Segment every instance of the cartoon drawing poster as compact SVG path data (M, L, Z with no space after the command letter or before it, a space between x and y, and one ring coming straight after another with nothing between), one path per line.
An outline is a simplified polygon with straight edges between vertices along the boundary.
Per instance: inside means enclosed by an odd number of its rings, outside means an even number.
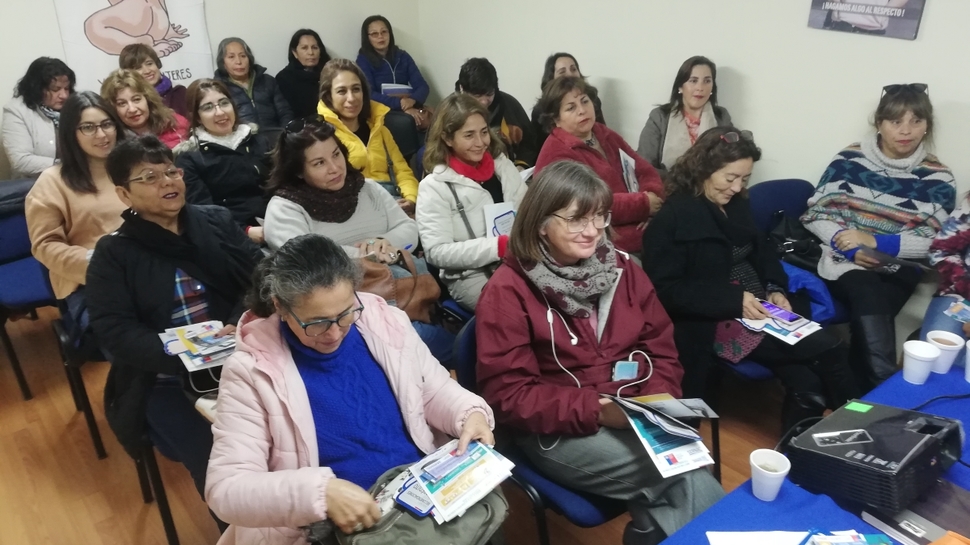
M161 72L171 78L173 84L187 85L193 80L213 75L214 66L205 19L204 0L55 0L55 7L66 56L66 63L77 73L77 89L99 92L102 80L112 71L118 68L118 55L124 46L133 43L143 43L153 48L160 58L162 65Z

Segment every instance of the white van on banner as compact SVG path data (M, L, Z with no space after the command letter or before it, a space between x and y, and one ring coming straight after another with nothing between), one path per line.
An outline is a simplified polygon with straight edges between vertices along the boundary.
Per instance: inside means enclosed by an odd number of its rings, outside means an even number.
M118 55L125 46L134 43L143 43L153 48L160 58L162 65L161 72L169 77L175 85L188 85L192 80L212 76L214 67L205 18L204 0L55 0L55 7L66 56L65 61L77 74L77 89L99 91L101 83L108 74L118 68Z

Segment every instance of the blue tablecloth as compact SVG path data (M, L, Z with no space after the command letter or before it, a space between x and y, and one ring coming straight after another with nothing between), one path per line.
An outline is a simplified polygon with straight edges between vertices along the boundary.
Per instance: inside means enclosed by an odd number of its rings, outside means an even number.
M844 510L827 496L812 494L786 481L777 499L773 502L763 502L754 497L749 480L665 541L664 545L706 545L706 531L767 531L771 530L806 531L813 527L831 531L852 529L864 533L878 533L875 529L855 515ZM946 375L932 375L925 385L917 386L906 383L899 372L865 397L868 401L905 408L912 408L937 395L970 393L970 384L963 379L963 368L956 368ZM936 401L920 411L959 419L965 423L970 423L970 399ZM970 469L956 463L944 477L970 490ZM966 442L964 448L964 461L970 458Z

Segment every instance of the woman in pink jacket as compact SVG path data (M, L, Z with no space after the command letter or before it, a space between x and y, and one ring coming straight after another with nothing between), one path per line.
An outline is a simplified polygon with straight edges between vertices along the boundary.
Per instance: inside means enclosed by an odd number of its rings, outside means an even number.
M347 534L373 526L381 517L375 502L367 490L387 469L416 462L452 437L458 437L460 452L474 439L493 445L493 413L482 399L460 387L424 346L405 313L386 304L380 297L356 291L361 273L353 260L329 238L310 234L292 239L258 265L246 313L238 326L236 351L224 368L213 430L214 440L206 481L206 499L209 507L230 525L219 544L306 544L303 526L326 519Z

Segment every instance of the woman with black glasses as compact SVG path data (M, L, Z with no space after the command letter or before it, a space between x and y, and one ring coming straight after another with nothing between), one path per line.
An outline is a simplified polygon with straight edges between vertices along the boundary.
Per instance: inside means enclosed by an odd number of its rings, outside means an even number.
M782 413L782 433L807 417L820 416L826 408L836 408L858 394L847 361L847 352L836 337L824 331L815 332L792 346L768 334L747 330L737 319L764 319L771 318L763 302L810 317L809 305L788 292L788 278L775 252L768 248L753 221L745 189L755 163L762 155L748 132L720 126L705 131L672 168L667 179L668 201L647 227L643 239L643 265L675 327L674 337L684 372L684 397L708 397L708 375L717 358L735 364L747 358L767 366L780 378L786 390Z
M818 265L818 274L828 282L833 295L848 307L851 319L853 362L857 364L856 372L865 392L876 386L897 371L894 319L915 289L921 277L921 269L885 263L885 255L906 259L927 259L931 243L955 205L955 185L953 173L926 149L933 135L933 110L925 83L886 85L874 116L875 132L840 152L825 171L801 221L820 239L823 252Z
M391 195L376 182L365 179L362 172L351 166L347 149L337 137L335 127L319 118L291 121L279 141L274 156L275 166L266 189L273 195L266 209L265 232L266 241L271 249L277 249L293 238L310 233L326 236L340 246L351 258L369 258L393 268L401 263L402 253L412 251L418 245L418 228L414 219L409 218ZM441 364L450 365L454 336L438 325L414 321L413 326Z
M122 224L121 214L126 208L117 196L105 168L106 158L117 142L124 139L123 125L114 108L94 92L85 91L69 96L61 109L58 135L61 163L44 170L26 197L26 218L33 254L50 272L50 280L55 296L66 301L74 321L83 331L87 325L87 314L83 294L88 263L96 243L102 236L115 230Z
M270 172L269 145L264 137L258 134L256 125L241 124L226 85L219 80L201 79L190 84L187 94L191 128L188 141L175 147L176 165L183 169L187 191L186 200L192 204L215 204L228 208L236 222L245 229L250 238L257 243L263 243L263 231L257 220L265 215L267 199L263 186Z

